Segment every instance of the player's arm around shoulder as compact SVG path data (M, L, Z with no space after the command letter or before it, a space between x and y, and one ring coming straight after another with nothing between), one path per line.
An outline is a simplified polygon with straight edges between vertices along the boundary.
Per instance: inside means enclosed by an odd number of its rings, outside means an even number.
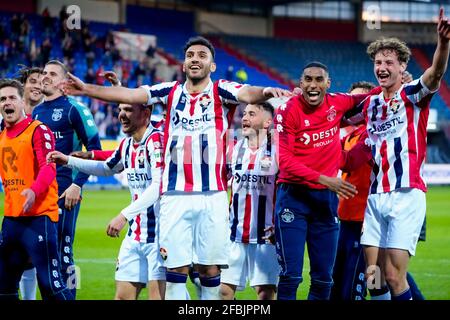
M85 95L94 98L110 102L124 103L129 104L145 104L148 100L147 92L142 87L133 89L122 87L118 87L102 86L84 83L82 80L70 73L68 73L69 80L64 83L62 89L66 95L81 96Z
M292 97L292 92L288 90L282 88L274 87L263 87L246 85L239 89L237 97L239 102L244 103L250 104L261 103L271 98Z

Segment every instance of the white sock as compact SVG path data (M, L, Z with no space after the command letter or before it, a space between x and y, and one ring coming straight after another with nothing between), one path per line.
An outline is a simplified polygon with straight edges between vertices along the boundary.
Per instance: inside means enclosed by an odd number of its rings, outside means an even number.
M202 285L201 290L202 300L219 300L221 299L220 292L220 272L218 275L210 277L199 277L200 281Z
M191 297L188 290L187 289L186 287L186 300L191 300Z
M31 268L33 269L28 269L23 272L20 282L20 289L22 300L36 300L37 282L36 272L36 268Z
M186 291L187 293L186 283L180 283L166 282L166 285L165 300L186 300L187 296Z
M208 287L202 286L201 289L202 296L202 300L219 300L221 299L220 294L220 290L219 292L220 286L212 287Z

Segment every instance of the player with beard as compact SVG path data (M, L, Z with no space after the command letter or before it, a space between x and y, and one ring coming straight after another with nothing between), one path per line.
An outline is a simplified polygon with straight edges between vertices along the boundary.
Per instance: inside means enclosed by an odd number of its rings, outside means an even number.
M230 209L231 246L229 264L229 268L222 271L221 295L223 300L233 300L236 290L243 290L246 286L248 280L251 287L255 289L259 300L274 300L279 272L275 247L269 238L272 232L266 235L266 231L273 231L273 219L276 176L278 172L278 164L276 163L275 144L270 133L274 111L273 106L267 102L260 104L250 104L246 106L242 119L242 132L243 138L236 143L231 154L231 166L229 170L233 176L232 181L232 195Z
M56 150L66 154L80 150L84 144L87 150L101 149L98 133L93 117L89 109L73 99L63 94L59 87L61 83L66 80L67 70L64 64L56 60L51 60L45 65L42 76L43 93L46 101L34 108L32 115L33 119L37 119L49 126L56 138ZM57 175L60 215L58 223L58 236L63 278L75 297L76 292L76 282L75 267L73 259L73 244L77 218L80 208L81 190L90 175L62 166L57 166Z
M57 151L49 153L48 159L62 165L66 165L87 173L99 176L109 176L123 171L127 178L132 200L131 204L120 212L108 225L107 234L115 238L125 225L129 222L129 229L122 243L117 262L115 278L116 282L116 300L130 300L137 299L142 288L148 284L149 299L164 299L165 272L159 252L158 241L159 192L162 167L162 132L151 125L150 120L151 108L144 105L132 105L120 104L118 117L122 126L122 130L128 137L123 139L110 158L105 161L96 161L69 157Z
M161 254L168 269L167 275L166 299L186 299L186 283L190 263L198 264L202 291L202 299L219 299L220 267L226 267L228 262L229 230L226 218L228 214L227 183L225 150L226 142L226 131L229 127L234 111L239 103L260 103L270 98L291 94L287 91L279 88L249 86L223 80L213 82L210 74L217 69L214 61L215 51L208 39L200 37L190 38L184 47L185 57L182 70L186 73L186 82L182 84L177 82L167 82L151 86L144 86L134 89L119 87L103 87L85 83L73 76L63 89L69 94L84 95L103 100L131 104L152 104L159 102L167 108L167 119L164 132L164 163L160 217L160 237Z

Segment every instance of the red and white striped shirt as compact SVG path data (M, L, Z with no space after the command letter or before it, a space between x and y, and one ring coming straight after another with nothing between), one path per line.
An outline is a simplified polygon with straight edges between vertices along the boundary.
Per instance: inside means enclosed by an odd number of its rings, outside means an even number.
M364 115L367 122L368 140L371 145L375 163L372 172L370 193L380 193L389 192L401 188L418 188L426 193L426 185L422 177L423 168L426 154L426 130L430 103L433 93L428 89L420 78L402 86L389 101L385 100L382 94L371 96L364 104Z
M232 186L232 199L230 211L231 241L242 243L267 243L263 238L265 235L264 229L273 225L273 216L275 197L275 184L278 167L276 160L276 147L273 141L265 141L258 150L252 151L248 146L248 139L244 138L238 142L234 148L232 157L231 170L233 175Z
M244 85L224 80L214 82L210 81L207 87L200 93L191 96L184 85L175 82L167 82L152 86L143 86L148 95L148 104L159 102L167 106L167 117L164 133L165 144L164 161L164 167L162 181L162 193L170 191L196 192L209 191L227 191L226 174L226 132L229 127L236 107L239 103L237 98L238 92Z
M108 168L117 173L123 171L127 178L128 185L132 198L132 204L121 211L127 218L132 217L129 221L129 229L127 235L132 240L143 243L154 243L157 231L158 210L157 203L153 204L149 207L141 208L132 205L140 198L145 196L144 192L151 186L153 179L159 181L162 168L162 155L163 151L162 146L162 132L151 125L150 124L140 143L134 143L132 137L123 138L119 146L105 163ZM159 197L159 183L151 194L155 197L155 202Z

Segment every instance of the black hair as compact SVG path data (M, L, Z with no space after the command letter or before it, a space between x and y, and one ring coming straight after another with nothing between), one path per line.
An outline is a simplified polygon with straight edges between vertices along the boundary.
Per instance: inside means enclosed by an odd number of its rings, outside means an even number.
M303 67L302 71L303 71L308 68L315 67L321 68L322 69L328 73L329 73L328 67L324 64L318 61L313 61L308 63Z
M31 74L36 73L42 74L43 69L38 67L28 67L24 65L18 65L22 68L16 73L18 74L17 79L19 81L24 85Z
M260 104L257 105L261 107L259 108L261 108L265 111L271 114L272 118L274 115L274 109L273 105L266 101L267 102L264 102Z
M202 45L208 48L210 51L212 55L213 61L215 57L215 50L213 46L210 41L205 38L201 36L197 36L195 37L191 37L186 43L183 49L184 54L186 54L187 51L191 46L196 45Z

